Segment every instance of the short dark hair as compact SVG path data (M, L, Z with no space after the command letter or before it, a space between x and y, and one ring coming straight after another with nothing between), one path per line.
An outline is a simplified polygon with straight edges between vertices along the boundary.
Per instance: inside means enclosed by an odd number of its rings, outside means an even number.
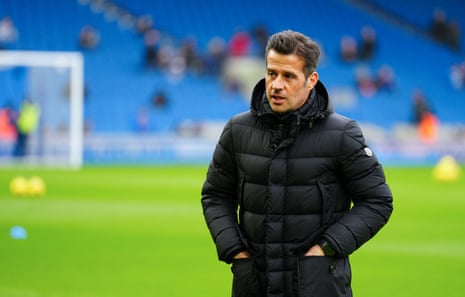
M266 50L266 58L270 50L274 50L280 54L288 55L295 54L301 57L305 60L304 68L303 70L306 77L316 70L320 55L320 50L318 44L310 38L301 33L290 30L286 30L273 34L268 40Z

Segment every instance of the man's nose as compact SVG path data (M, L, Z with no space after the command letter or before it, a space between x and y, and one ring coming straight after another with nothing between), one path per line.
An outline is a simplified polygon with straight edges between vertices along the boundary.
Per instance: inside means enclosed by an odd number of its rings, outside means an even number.
M272 86L275 89L282 89L283 87L283 83L282 81L279 77L277 78L273 81Z

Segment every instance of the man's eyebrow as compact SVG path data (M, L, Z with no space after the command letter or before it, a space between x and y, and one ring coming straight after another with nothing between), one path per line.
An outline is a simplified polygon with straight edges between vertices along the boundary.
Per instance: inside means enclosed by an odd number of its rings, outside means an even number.
M267 71L280 72L286 75L297 76L297 74L295 72L286 70L280 71L277 70L271 67L266 67L266 69Z

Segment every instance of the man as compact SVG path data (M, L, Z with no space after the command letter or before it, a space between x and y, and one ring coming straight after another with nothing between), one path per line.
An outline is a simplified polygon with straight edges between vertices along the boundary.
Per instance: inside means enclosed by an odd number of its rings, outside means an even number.
M282 31L271 36L266 47L266 77L257 84L252 94L251 110L233 117L226 125L214 153L202 191L202 202L205 219L216 246L219 259L232 264L233 280L232 296L316 296L321 297L352 296L350 267L348 256L378 232L386 223L392 211L392 195L386 183L383 170L374 154L366 144L360 129L355 122L332 111L327 92L316 71L319 55L318 44L302 34L292 31Z
M40 108L29 99L25 99L20 108L19 114L16 120L16 125L17 135L16 142L14 148L13 155L16 157L23 157L27 155L27 151L29 139L30 135L36 130L39 124L40 114Z

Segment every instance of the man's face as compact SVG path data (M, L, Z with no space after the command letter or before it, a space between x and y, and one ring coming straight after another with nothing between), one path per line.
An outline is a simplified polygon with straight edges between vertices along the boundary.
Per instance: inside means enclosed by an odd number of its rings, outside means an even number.
M267 66L267 71L265 79L266 83L266 89L267 99L273 111L281 113L297 110L304 104L308 97L311 90L318 81L318 75L315 71L306 79L303 71L305 62L303 58L295 54L287 55L280 54L273 50L270 50L266 58Z

